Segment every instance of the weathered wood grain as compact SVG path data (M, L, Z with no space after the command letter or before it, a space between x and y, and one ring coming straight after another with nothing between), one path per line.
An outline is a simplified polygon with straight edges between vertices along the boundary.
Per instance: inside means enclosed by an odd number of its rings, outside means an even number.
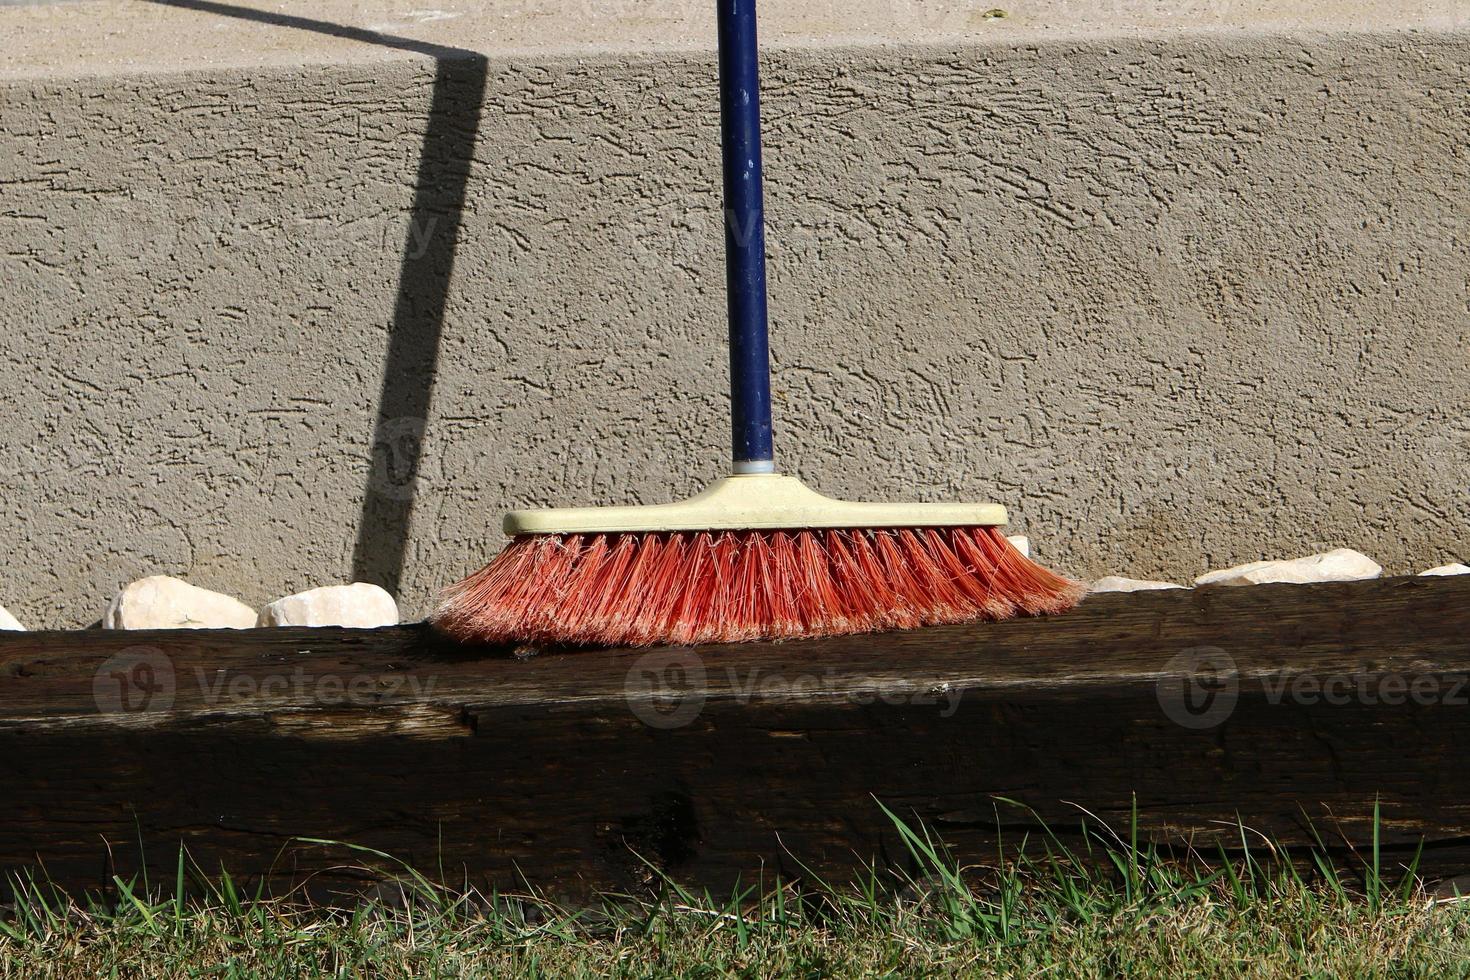
M374 876L349 850L293 843L300 836L366 844L455 879L513 887L528 882L568 897L649 884L653 866L685 882L719 888L761 872L841 878L869 859L901 860L876 800L933 824L962 858L989 859L999 829L1011 837L1036 818L995 798L1022 800L1062 835L1076 832L1083 809L1125 827L1135 796L1144 833L1158 839L1235 840L1235 820L1293 846L1311 841L1310 820L1331 843L1366 842L1374 798L1381 798L1389 860L1404 860L1425 839L1424 868L1435 877L1470 871L1470 577L1096 596L1065 617L874 636L680 650L539 652L455 648L424 628L0 634L0 870L40 866L68 887L99 887L113 871L130 875L144 857L154 874L171 876L180 842L202 868L338 887ZM1217 682L1194 678L1208 727L1182 708L1195 667L1226 667Z

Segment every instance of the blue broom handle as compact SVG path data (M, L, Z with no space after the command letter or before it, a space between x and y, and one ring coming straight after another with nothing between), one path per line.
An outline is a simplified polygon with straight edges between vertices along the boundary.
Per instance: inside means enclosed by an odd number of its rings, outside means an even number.
M717 11L722 134L722 158L734 473L769 472L773 470L760 128L760 114L755 0L717 0Z

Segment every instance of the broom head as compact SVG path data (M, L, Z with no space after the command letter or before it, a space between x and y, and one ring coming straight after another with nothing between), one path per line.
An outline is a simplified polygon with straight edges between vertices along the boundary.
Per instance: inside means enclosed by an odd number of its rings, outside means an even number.
M1029 561L999 531L1006 521L1005 507L995 504L889 504L841 502L816 493L794 478L771 473L729 476L689 501L651 506L511 511L503 523L511 544L481 570L447 589L432 622L442 631L464 642L546 645L638 646L813 637L1064 612L1081 598L1084 588Z

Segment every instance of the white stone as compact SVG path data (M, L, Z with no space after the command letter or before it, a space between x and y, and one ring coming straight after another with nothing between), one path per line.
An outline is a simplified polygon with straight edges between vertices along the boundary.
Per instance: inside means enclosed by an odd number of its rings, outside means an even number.
M1126 592L1172 589L1184 589L1184 586L1168 582L1153 580L1140 580L1119 576L1107 576L1094 581L1089 588L1089 593Z
M1026 535L1012 535L1007 537L1007 541L1017 549L1024 557L1031 558L1031 553L1029 539Z
M1236 586L1277 583L1307 584L1321 582L1350 581L1378 578L1382 572L1381 566L1363 554L1350 549L1337 549L1330 552L1289 560L1252 562L1231 568L1213 571L1200 576L1193 581L1196 586Z
M102 628L116 630L250 628L255 625L255 611L233 597L196 587L171 576L152 576L130 583L113 599L103 618Z
M370 628L398 625L399 612L393 597L379 586L363 583L323 587L278 599L265 606L260 612L257 626L289 626Z
M1470 574L1470 567L1462 563L1452 563L1428 569L1420 573L1420 576L1449 576Z
M24 631L27 629L18 621L4 608L0 606L0 630L13 631Z

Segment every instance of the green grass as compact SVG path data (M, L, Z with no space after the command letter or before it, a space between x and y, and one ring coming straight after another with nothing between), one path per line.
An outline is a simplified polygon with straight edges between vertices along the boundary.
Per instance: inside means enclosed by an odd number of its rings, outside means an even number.
M1015 842L987 866L962 866L927 828L888 812L911 857L908 873L874 869L854 883L754 884L725 897L693 893L666 879L659 897L610 896L595 908L566 909L533 895L486 895L450 889L404 867L393 898L341 911L247 893L225 872L205 879L180 852L174 879L161 886L115 879L107 899L75 902L36 880L13 881L14 900L0 919L0 977L506 976L767 977L970 975L979 976L1414 976L1470 976L1470 904L1428 898L1409 866L1390 873L1376 843L1351 866L1337 867L1319 855L1297 863L1240 828L1240 847L1209 858L1185 847L1171 853L1093 824L1077 854L1049 832Z

